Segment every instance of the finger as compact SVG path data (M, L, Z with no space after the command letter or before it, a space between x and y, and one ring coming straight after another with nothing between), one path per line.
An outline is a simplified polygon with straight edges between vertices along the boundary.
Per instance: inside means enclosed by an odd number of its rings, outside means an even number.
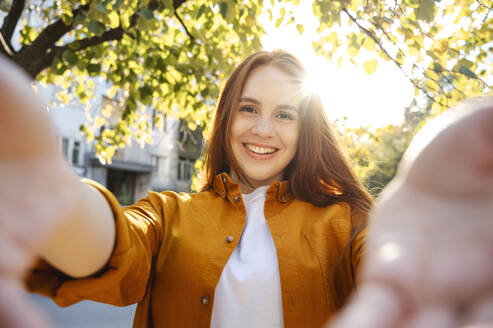
M0 121L0 142L2 146L0 149L0 158L4 160L10 158L29 158L34 156L43 157L58 156L58 150L57 139L48 114L41 102L34 93L30 85L31 81L20 69L0 56L0 93L2 118Z
M42 328L47 328L54 327L52 323L37 309L28 302L18 286L15 282L9 279L0 278L0 299L0 327L19 328L33 327Z
M341 314L336 317L329 325L333 328L387 328L396 327L404 310L404 304L395 290L381 284L376 283L364 284L351 299L347 307L344 308Z

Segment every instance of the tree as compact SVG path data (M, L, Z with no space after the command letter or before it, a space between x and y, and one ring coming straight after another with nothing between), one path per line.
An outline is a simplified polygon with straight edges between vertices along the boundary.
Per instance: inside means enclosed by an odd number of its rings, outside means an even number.
M87 0L41 1L12 0L0 2L0 11L6 12L1 28L0 52L22 67L29 76L45 84L58 84L64 88L58 95L58 100L67 103L74 94L81 102L86 103L93 97L94 83L86 77L102 77L111 85L110 98L118 89L123 96L123 109L120 121L111 129L107 129L97 138L97 150L111 157L117 147L123 147L133 135L140 142L151 142L150 133L152 124L149 109L175 114L189 122L192 129L199 124L203 129L210 118L212 105L217 97L220 84L228 75L241 58L260 48L260 36L263 30L255 21L261 10L261 1L256 0L240 3L235 0L213 1L161 0L116 0L94 1ZM87 124L80 128L91 140L94 136L92 126ZM20 42L12 39L17 25L20 25ZM102 126L108 116L102 115L95 120L95 125ZM155 115L156 123L162 123L160 115Z
M263 32L256 19L263 9L264 1L216 0L201 1L179 0L63 0L38 1L8 0L0 1L0 11L6 12L1 28L0 52L9 57L19 65L33 78L45 83L61 84L64 88L58 98L67 103L71 96L67 86L74 86L75 96L85 103L91 98L94 86L85 76L101 76L113 86L111 91L123 90L124 102L121 121L112 129L106 129L101 136L97 136L99 151L106 149L108 156L128 141L132 134L141 142L151 142L149 133L151 123L144 109L153 108L163 112L175 112L189 121L192 128L198 123L206 132L212 105L217 97L219 85L242 57L260 48L260 37ZM414 83L416 95L431 100L433 113L444 110L464 98L492 92L488 81L493 71L490 61L493 54L493 0L458 0L452 2L430 0L313 0L313 13L319 21L320 38L312 44L317 53L340 63L345 60L362 65L370 75L378 67L377 57L392 61ZM295 23L300 35L304 32L303 25L298 22L295 13L300 0L270 0L273 10L277 10L276 26ZM20 24L21 28L19 48L12 39L15 28ZM91 139L93 131L88 124L81 128ZM359 55L366 52L375 57L369 59ZM95 121L99 125L105 124L104 116Z
M319 32L323 35L314 45L316 51L330 59L335 58L340 62L346 59L356 62L362 48L385 60L394 62L410 80L413 84L417 95L423 96L432 101L434 112L441 111L468 97L491 93L491 88L486 79L492 77L493 67L490 63L493 55L493 0L458 0L454 1L416 0L398 0L390 1L368 0L315 0L313 6L316 16L320 18ZM374 58L365 61L363 64L369 75L377 68L378 61Z
M378 196L387 184L394 178L400 161L405 151L420 128L432 117L431 113L432 102L428 100L423 108L418 107L415 100L405 110L403 123L399 125L392 124L382 127L363 126L356 128L352 128L345 125L344 121L336 123L335 129L338 133L339 140L345 145L348 151L348 155L357 174L365 186L374 196Z

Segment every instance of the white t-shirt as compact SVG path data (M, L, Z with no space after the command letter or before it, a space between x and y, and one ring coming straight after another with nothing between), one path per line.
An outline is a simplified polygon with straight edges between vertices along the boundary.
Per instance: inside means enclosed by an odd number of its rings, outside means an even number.
M283 327L283 317L281 291L277 252L269 229L264 216L264 205L268 186L262 186L247 195L242 194L246 209L247 219L241 238L223 270L219 281L216 287L211 324L211 328L228 328L233 327L244 328L279 328Z

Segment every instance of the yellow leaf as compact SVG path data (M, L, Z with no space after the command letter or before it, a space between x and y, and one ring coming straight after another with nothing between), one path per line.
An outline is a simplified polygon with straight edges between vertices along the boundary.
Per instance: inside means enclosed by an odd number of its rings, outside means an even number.
M357 54L358 56L359 50L359 49L353 46L349 46L347 52L350 56L351 58L356 56Z
M99 128L103 126L106 122L106 120L102 117L97 117L95 122L97 127Z
M368 75L370 75L375 72L376 69L378 65L378 63L377 59L373 59L371 60L365 61L364 66L364 68Z
M110 22L110 27L113 28L117 28L120 24L120 18L117 12L115 11L111 11L107 16Z
M367 37L364 42L363 45L364 48L369 51L374 51L375 49L375 42L372 38L368 37Z
M342 56L338 58L337 64L338 68L341 68L343 62L343 58Z
M304 30L304 26L301 24L297 24L296 27L300 35L303 35Z
M107 96L110 98L114 98L116 94L119 89L119 86L113 85L109 90Z

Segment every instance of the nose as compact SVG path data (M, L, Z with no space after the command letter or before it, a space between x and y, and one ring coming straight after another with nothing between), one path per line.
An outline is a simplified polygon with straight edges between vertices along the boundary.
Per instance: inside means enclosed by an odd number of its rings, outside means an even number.
M266 138L274 136L274 128L272 123L270 119L268 118L259 118L255 123L253 127L252 128L252 134L258 135L258 136Z

